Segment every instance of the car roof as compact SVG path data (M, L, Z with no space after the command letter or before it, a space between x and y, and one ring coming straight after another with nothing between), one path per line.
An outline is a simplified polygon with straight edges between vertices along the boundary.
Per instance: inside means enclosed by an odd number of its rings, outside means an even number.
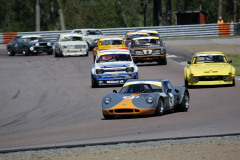
M137 32L143 32L150 33L154 33L158 34L158 32L154 30L140 30Z
M121 37L102 37L98 39L100 40L98 41L105 40L123 40L123 38Z
M147 37L138 37L132 39L134 40L147 39L159 39L159 37L149 36Z
M108 50L103 50L98 52L97 55L101 55L116 54L130 54L129 50L123 49L110 49Z
M139 31L135 31L133 32L128 32L127 35L138 34L143 34L147 35L147 33L145 32Z
M40 35L23 35L20 37L25 38L38 37L43 37Z
M78 36L82 37L82 34L74 33L64 33L59 35L62 37L63 35L63 37L66 36Z
M129 85L138 84L151 84L159 86L162 86L162 82L166 81L170 81L167 79L131 79L127 80L127 82L122 86L124 87Z
M224 53L223 52L215 51L211 51L207 52L198 52L193 55L196 56L201 56L214 55L224 55Z

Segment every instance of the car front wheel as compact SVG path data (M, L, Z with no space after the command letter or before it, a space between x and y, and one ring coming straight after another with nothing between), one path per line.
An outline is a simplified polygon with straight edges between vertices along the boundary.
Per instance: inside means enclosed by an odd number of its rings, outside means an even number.
M190 100L189 94L186 90L184 93L184 95L181 103L178 107L177 110L181 112L185 112L188 111L189 107L189 98Z
M162 116L164 112L164 104L162 98L160 98L158 102L158 103L155 113L156 116Z
M23 54L26 56L28 56L30 53L27 47L24 47L23 50Z
M11 47L9 47L8 50L8 55L11 56L15 56L15 53Z
M94 77L93 76L92 74L91 76L91 80L92 88L97 88L98 86L98 85Z

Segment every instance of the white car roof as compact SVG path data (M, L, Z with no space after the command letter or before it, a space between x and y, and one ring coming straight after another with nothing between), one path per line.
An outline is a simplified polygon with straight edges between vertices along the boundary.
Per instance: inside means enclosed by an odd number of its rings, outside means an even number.
M38 37L39 38L43 36L40 35L24 35L20 37L25 38Z
M82 37L82 34L74 33L63 33L65 34L60 34L60 37L69 36L78 36Z
M143 32L152 33L159 33L157 31L153 30L139 30L139 32Z

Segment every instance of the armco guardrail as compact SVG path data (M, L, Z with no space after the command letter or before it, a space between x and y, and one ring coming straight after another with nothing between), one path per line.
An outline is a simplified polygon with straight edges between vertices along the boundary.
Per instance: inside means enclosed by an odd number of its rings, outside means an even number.
M228 23L217 25L219 24L209 24L191 25L187 25L167 26L163 26L143 27L138 27L118 28L109 28L101 29L106 36L121 36L123 37L128 31L143 30L141 29L148 30L154 30L158 31L161 36L164 37L204 37L225 36L232 36L237 33L239 33L235 31L238 29L239 31L239 24L235 23L232 24ZM36 34L41 35L46 39L50 40L55 41L59 33L68 33L72 31L70 30L65 30L63 31L52 31L32 32L18 32L17 35L23 35ZM0 44L6 43L6 39L4 42L4 38L9 37L4 33L0 33Z

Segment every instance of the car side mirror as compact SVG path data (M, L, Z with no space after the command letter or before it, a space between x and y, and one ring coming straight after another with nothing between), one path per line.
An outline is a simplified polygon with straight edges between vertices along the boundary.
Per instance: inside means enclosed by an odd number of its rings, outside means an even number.
M113 90L113 93L117 93L117 91L115 90Z
M232 63L232 60L227 61L230 63Z
M189 64L191 64L191 61L186 62Z
M173 90L171 89L169 89L168 88L167 93L169 93Z

